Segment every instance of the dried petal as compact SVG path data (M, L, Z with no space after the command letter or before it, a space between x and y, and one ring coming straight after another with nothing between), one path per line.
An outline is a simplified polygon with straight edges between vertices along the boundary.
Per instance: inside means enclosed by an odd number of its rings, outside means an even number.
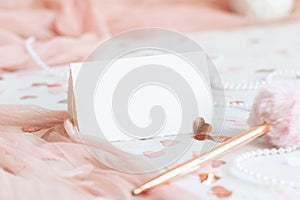
M210 191L207 193L218 196L220 198L224 198L228 197L232 195L232 191L229 190L221 186L216 186L212 187Z

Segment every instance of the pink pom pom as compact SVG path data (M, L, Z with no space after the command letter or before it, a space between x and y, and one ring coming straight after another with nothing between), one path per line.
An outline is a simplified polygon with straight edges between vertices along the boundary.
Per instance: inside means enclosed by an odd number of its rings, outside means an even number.
M270 131L271 132L259 139L262 143L273 146L280 147L295 146L300 147L300 81L290 81L288 82L278 82L274 84L269 85L259 92L255 100L248 120L248 124L252 127L254 127L264 122L271 124Z

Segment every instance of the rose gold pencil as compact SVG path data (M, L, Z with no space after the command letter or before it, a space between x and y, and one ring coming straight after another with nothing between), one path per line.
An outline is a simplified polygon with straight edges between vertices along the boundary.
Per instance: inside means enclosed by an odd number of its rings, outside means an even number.
M270 124L264 123L243 133L237 136L232 138L216 147L209 152L207 152L197 157L187 161L157 176L132 190L132 195L137 195L149 190L162 184L168 182L176 177L183 175L201 167L206 164L210 161L222 156L226 153L233 150L262 136L268 133L270 128Z

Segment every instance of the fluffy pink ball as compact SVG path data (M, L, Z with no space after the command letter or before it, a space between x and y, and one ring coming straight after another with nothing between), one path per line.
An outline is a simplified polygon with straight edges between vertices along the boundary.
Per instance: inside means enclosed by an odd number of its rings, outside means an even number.
M269 85L260 91L255 99L248 121L248 123L252 128L264 122L268 122L271 126L270 131L267 135L260 138L259 140L263 143L272 146L280 147L295 146L300 146L300 81L286 81L282 82L278 82Z

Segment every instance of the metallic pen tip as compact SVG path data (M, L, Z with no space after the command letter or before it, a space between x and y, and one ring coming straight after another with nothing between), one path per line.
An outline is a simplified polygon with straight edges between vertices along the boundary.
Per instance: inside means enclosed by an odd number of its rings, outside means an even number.
M140 188L134 188L136 189L132 190L132 193L133 195L137 195L143 192L142 191Z

